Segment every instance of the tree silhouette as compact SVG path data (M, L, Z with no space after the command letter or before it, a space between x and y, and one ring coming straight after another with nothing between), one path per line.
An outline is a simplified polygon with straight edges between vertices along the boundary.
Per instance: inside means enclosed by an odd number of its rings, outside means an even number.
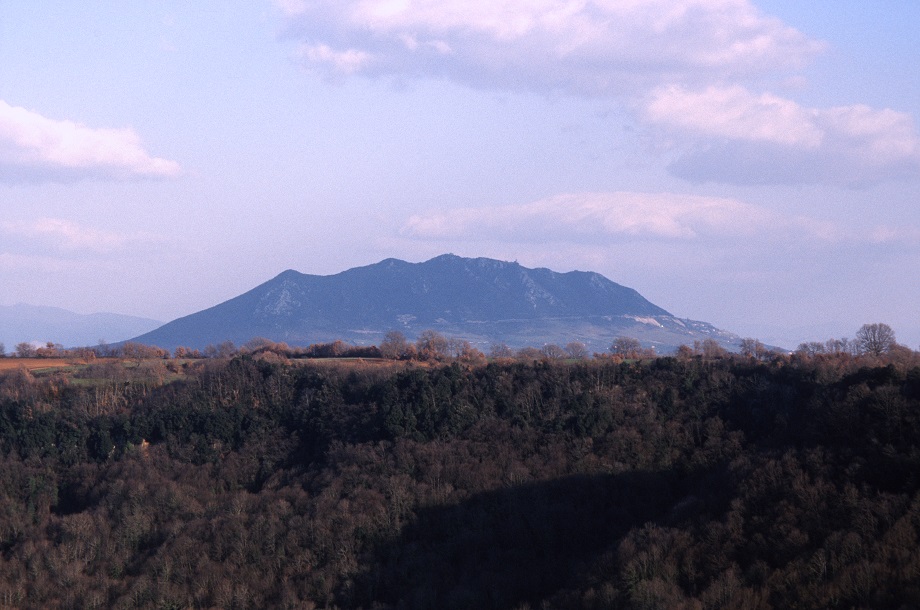
M860 351L867 354L877 356L887 353L896 345L895 334L891 327L883 323L876 323L874 324L864 324L859 330L856 335L856 342Z

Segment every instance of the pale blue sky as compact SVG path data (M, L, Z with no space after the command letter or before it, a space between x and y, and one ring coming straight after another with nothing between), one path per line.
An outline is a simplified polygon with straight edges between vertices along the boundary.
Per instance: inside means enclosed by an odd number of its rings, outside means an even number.
M867 3L721 0L476 1L445 0L112 2L4 2L0 12L0 302L59 306L79 312L110 311L169 320L229 299L288 268L325 275L392 256L416 262L444 252L515 260L529 266L598 271L680 316L705 320L731 331L794 347L799 341L852 335L863 322L887 321L913 349L920 340L920 134L920 77L915 32L920 23L920 4L912 0Z

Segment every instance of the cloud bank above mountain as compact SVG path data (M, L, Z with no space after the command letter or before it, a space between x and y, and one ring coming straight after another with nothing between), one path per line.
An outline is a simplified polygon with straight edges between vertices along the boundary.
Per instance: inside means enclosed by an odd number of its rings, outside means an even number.
M879 226L866 228L858 235L831 222L802 215L784 215L763 207L731 198L685 195L669 193L600 192L563 194L524 204L453 209L410 215L400 229L404 237L430 241L449 240L492 241L530 243L564 242L577 243L609 243L610 239L667 242L715 241L726 244L738 240L763 244L796 241L832 244L864 242L868 243L911 242L920 237L917 228Z
M303 39L302 60L318 71L384 75L445 77L477 86L518 89L557 90L589 95L621 95L662 82L705 83L714 78L737 78L798 67L824 46L742 0L658 0L596 1L548 0L507 2L444 0L410 0L302 1L287 0L278 4L290 20L289 31Z
M287 19L286 34L299 40L298 59L309 70L335 80L353 76L446 79L475 87L515 91L551 92L611 100L630 110L639 126L650 131L674 158L668 167L673 175L690 181L747 184L829 183L850 187L920 176L920 138L910 114L858 104L813 109L765 89L790 78L803 79L799 71L828 47L765 13L746 0L553 0L501 2L442 0L278 0L278 5Z

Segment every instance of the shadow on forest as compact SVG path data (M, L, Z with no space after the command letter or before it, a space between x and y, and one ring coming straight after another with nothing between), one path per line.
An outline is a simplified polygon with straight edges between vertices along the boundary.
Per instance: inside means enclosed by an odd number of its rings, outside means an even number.
M456 505L419 509L417 518L394 540L380 546L373 571L359 575L350 594L356 605L407 608L510 608L537 601L568 585L605 551L611 550L630 529L661 518L679 498L673 475L637 472L617 475L581 476L484 492Z

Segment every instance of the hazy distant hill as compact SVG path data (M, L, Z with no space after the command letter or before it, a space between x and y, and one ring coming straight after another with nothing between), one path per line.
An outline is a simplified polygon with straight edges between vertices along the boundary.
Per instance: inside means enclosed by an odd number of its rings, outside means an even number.
M731 347L739 338L702 322L680 319L642 297L639 293L592 272L557 273L547 269L530 269L514 263L482 258L471 259L444 254L421 264L392 259L328 276L306 275L290 270L233 299L169 323L133 340L172 349L179 345L197 348L230 340L239 345L257 336L299 345L340 339L358 344L377 344L388 330L398 329L411 339L426 328L467 339L482 348L500 340L515 346L582 341L595 350L606 350L616 336L632 336L665 352L679 345L711 337Z
M59 308L21 304L9 306L0 306L0 342L4 343L7 351L12 353L16 344L21 342L58 343L68 347L95 345L101 340L113 343L159 327L163 322L145 318L109 313L79 314Z

